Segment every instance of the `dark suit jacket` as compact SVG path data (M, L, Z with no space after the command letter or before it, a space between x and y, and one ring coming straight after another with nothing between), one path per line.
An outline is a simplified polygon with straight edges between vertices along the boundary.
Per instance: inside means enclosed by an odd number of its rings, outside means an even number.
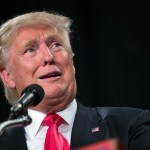
M124 107L102 107L92 108L86 107L81 104L78 101L77 113L74 122L71 139L71 149L75 149L93 143L103 141L103 140L116 137L120 139L125 147L129 150L150 150L150 112L147 110L143 110L134 108ZM0 138L0 150L27 150L27 146L25 140L25 133L23 127L17 127L13 128L8 128Z

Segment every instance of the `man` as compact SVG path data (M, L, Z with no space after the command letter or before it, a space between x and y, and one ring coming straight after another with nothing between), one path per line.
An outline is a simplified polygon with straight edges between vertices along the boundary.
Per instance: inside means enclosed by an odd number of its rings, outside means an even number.
M24 128L23 127L19 127L8 129L0 139L0 148L7 149L23 150L27 149L32 150L44 150L44 144L47 127L42 125L42 121L47 114L54 114L56 113L63 118L64 122L59 126L58 130L66 139L72 149L78 148L111 138L116 137L120 139L127 149L136 150L150 150L150 111L131 108L114 108L110 107L88 108L79 103L76 97L77 87L76 89L75 70L73 60L73 53L71 48L69 36L70 36L70 30L71 20L68 18L59 14L50 13L42 11L44 12L32 12L15 17L2 24L0 30L0 75L4 85L6 98L8 99L9 103L13 105L19 98L23 89L31 84L38 84L43 87L45 94L41 102L37 105L28 109L28 114L32 119L32 123Z

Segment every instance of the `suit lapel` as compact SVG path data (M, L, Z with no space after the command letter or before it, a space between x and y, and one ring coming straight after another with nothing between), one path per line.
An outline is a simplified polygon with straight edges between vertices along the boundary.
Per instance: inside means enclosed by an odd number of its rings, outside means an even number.
M107 128L107 122L102 120L101 116L99 115L96 109L97 108L89 108L82 105L78 102L77 101L78 108L77 106L77 111L72 131L71 142L71 149L79 148L80 147L94 143L102 140L106 138Z

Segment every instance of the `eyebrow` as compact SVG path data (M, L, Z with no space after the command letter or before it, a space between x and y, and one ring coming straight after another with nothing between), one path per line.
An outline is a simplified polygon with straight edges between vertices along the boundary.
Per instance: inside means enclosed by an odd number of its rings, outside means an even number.
M31 45L37 41L36 38L32 38L34 39L31 39L23 44L24 47L30 46Z
M49 35L45 38L47 42L48 41L51 41L56 40L62 42L63 42L63 38L58 34L52 34L54 35Z
M59 34L55 33L51 34L47 34L44 39L45 39L46 44L48 42L54 41L58 41L62 43L64 43L63 40L63 39ZM33 38L29 39L29 41L24 42L22 46L25 47L27 47L37 42L37 37L31 37Z

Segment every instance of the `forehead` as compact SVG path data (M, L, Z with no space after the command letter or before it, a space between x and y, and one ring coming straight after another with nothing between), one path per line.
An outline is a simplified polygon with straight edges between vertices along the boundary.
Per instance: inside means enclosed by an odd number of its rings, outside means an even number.
M71 49L70 42L69 38L68 33L65 29L61 28L55 28L57 27L41 24L37 24L33 25L29 25L18 28L9 42L10 42L9 48L12 48L17 46L20 47L27 45L29 42L34 41L34 43L37 39L41 38L41 35L43 36L42 38L45 40L59 40L67 49Z
M49 34L58 34L58 30L54 27L52 27L44 25L35 25L33 26L27 26L19 28L16 32L16 35L24 34L29 33L33 33L31 32L35 33L33 32L38 33L38 31L42 31L43 33L46 32Z
M45 25L36 25L32 26L27 26L19 28L14 35L11 41L13 45L15 41L16 42L20 40L26 40L24 39L31 40L33 39L31 38L38 38L42 35L45 39L48 38L60 38L60 37L64 39L63 36L63 34L60 33L59 30L54 27L50 27ZM59 35L61 34L61 36Z

